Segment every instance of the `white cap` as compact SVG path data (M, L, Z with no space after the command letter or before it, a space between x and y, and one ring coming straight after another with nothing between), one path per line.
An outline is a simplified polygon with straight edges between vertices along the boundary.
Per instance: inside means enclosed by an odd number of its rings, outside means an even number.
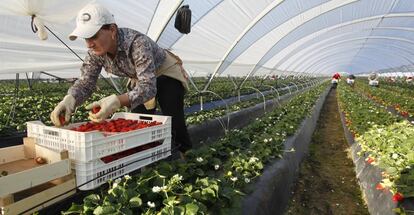
M76 19L76 27L74 31L69 35L69 40L75 40L79 37L84 38L89 38L95 35L103 25L115 23L115 20L112 14L105 8L101 5L96 3L92 3L87 5L82 9L79 12Z

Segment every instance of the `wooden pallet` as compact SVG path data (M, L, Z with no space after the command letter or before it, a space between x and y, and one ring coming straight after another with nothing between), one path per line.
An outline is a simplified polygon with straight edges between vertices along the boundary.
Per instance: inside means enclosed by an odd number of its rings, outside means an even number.
M0 149L0 172L7 171L8 175L0 177L0 214L10 215L15 214L30 214L63 199L73 195L76 191L76 183L74 175L71 170L71 166L67 151L63 151L58 153L41 146L35 144L35 138L25 138L23 145L14 146ZM37 164L34 159L38 156L41 156L47 160L46 164Z

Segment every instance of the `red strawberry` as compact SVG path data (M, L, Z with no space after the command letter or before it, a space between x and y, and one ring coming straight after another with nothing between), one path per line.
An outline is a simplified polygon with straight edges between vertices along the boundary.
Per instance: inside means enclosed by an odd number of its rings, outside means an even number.
M374 162L375 161L372 157L368 157L367 162L368 163L370 164Z
M385 188L382 183L379 183L376 185L376 189L379 190L384 190Z
M92 113L95 114L99 112L101 108L99 107L93 107L92 109Z
M61 125L64 125L65 123L65 116L63 115L59 115L59 120Z
M402 194L398 192L394 194L392 198L393 201L395 202L399 202L403 201L404 198Z
M408 115L409 115L407 111L402 111L401 114L403 117L408 117Z

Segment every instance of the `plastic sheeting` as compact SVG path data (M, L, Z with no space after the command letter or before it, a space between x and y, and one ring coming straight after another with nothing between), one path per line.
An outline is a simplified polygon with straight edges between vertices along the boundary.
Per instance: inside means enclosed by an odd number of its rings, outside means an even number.
M205 76L211 74L243 76L249 75L294 74L308 73L313 75L328 74L339 71L357 74L368 73L374 70L380 71L393 70L400 72L400 68L412 66L411 55L408 51L412 50L414 39L414 5L411 0L243 0L234 1L214 0L127 0L120 2L113 0L95 0L108 8L114 15L119 27L129 27L145 33L158 42L162 47L170 49L182 58L186 69L196 76ZM5 74L46 71L66 77L77 77L81 61L50 33L46 41L40 41L30 28L31 16L35 15L64 42L83 58L86 52L85 44L82 40L70 41L66 37L75 27L74 19L78 10L91 1L35 0L5 0L0 7L0 22L2 26L0 33L0 79L11 76ZM186 35L181 34L174 28L175 10L183 4L189 4L192 11L192 29L190 34Z

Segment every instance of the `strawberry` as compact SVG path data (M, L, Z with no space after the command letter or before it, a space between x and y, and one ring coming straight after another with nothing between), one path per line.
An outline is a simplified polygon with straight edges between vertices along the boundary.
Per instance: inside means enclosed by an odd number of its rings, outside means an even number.
M368 164L370 164L374 162L375 161L372 157L368 157L366 160Z
M36 157L35 160L36 163L39 164L45 164L46 162L47 161L43 158L41 157Z
M107 132L127 132L139 129L141 129L162 124L161 122L153 121L148 121L128 120L120 118L119 119L107 121L104 121L100 123L92 123L88 122L79 126L75 128L70 129L72 130L82 132L94 131L95 130Z
M404 198L402 194L398 192L394 194L392 198L393 202L400 202L404 200Z
M61 125L64 125L65 123L65 116L63 115L59 115L59 120Z
M385 188L383 184L382 183L378 183L376 186L376 189L379 190L384 190Z
M403 117L408 117L409 115L407 111L402 111L401 114Z
M95 114L99 112L101 108L99 107L93 107L92 109L92 113Z

